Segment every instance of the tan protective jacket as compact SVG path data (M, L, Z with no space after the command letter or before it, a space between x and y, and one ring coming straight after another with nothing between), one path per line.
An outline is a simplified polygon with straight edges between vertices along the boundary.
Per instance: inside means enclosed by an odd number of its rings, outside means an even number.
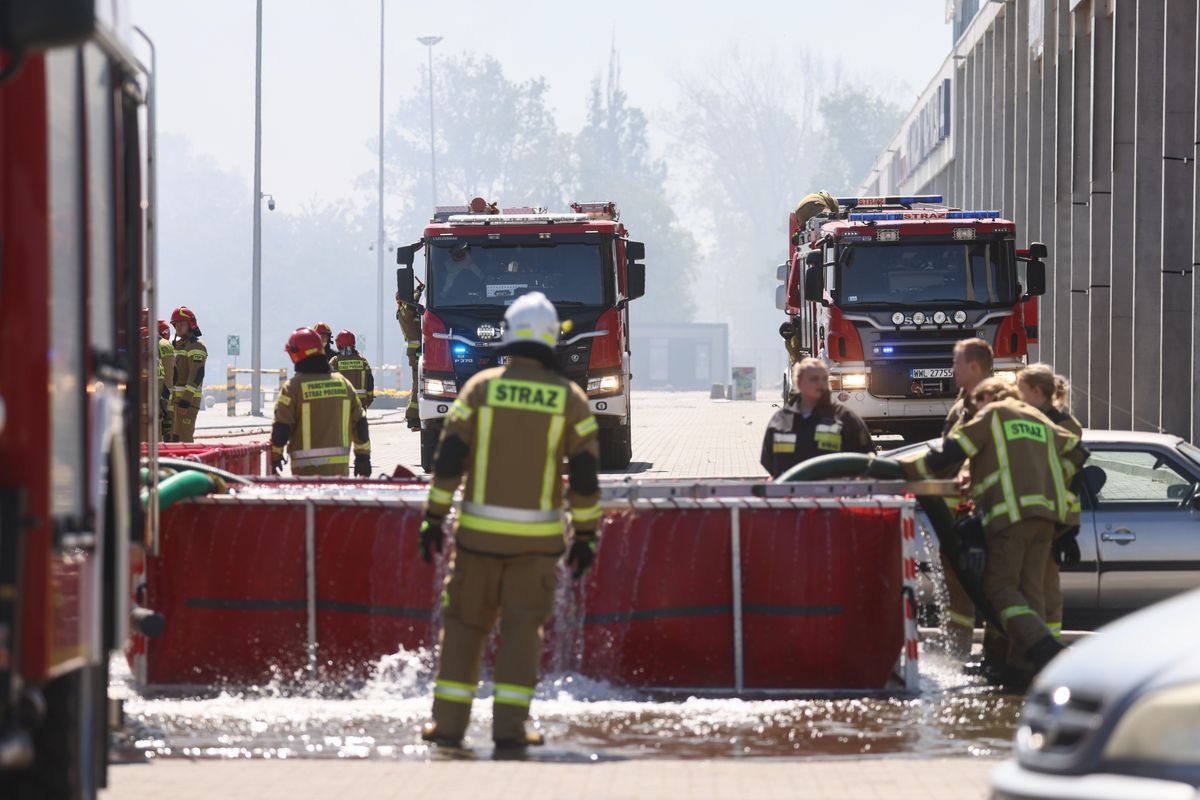
M970 461L971 491L986 531L991 534L1025 519L1040 518L1064 525L1078 509L1078 499L1068 486L1087 454L1079 447L1079 437L1056 425L1034 407L1013 398L990 403L969 422L953 431L948 438L960 446ZM929 477L929 471L925 464L927 452L912 462L916 476Z
M337 355L330 359L330 366L333 371L341 374L347 378L353 387L364 409L369 408L374 399L374 380L370 365L366 358L355 350L349 355Z
M177 404L182 400L188 400L192 408L200 409L207 352L205 345L196 337L189 336L184 338L177 337L173 344L174 354L172 400L173 404Z
M558 554L564 551L563 486L564 460L589 452L594 465L598 460L597 425L582 389L565 377L528 358L514 357L508 365L479 372L466 383L448 415L439 449L454 435L468 447L463 463L466 480L456 536L456 545L474 552L503 555L537 553ZM568 495L576 539L585 540L593 537L601 515L598 490L583 495L572 486ZM446 516L463 475L438 475L435 469L426 512L433 518Z
M356 453L370 453L370 440L360 438L358 424L363 415L362 406L350 381L339 373L299 372L283 387L275 405L274 423L288 425L291 433L286 445L294 474L349 475L351 440ZM284 445L273 441L272 452L275 459L282 457Z

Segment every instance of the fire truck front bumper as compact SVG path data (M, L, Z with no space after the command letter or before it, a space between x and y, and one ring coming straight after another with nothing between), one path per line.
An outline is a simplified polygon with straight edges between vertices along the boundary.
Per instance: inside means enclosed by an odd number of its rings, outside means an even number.
M834 397L865 420L871 428L886 427L889 422L915 422L923 420L944 420L954 402L954 398L936 399L885 398L875 397L865 390L849 390L834 393Z

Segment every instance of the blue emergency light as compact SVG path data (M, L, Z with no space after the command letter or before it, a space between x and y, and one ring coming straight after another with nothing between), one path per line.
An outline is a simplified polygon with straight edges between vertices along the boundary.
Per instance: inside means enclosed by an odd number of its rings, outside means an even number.
M893 354L895 349L894 346L883 346L881 351L885 354Z
M452 349L454 356L461 357L467 355L468 349L465 345L459 344L455 344Z
M988 219L999 218L1002 216L1000 210L992 210L990 211L952 211L947 214L947 218L952 219Z
M837 198L838 204L843 207L852 208L860 206L910 205L915 204L943 204L943 195L919 195L917 196L887 196L865 197Z

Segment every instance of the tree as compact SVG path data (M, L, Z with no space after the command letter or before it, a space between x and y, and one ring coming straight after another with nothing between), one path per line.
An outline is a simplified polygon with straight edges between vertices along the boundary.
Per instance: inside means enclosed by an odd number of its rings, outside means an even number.
M823 154L814 177L813 186L832 187L838 192L853 193L865 180L872 165L895 134L906 112L898 105L863 87L845 87L822 98L819 103L823 148Z
M622 210L622 218L631 230L631 237L646 242L648 258L646 298L638 304L644 317L664 321L688 321L694 316L694 303L691 289L694 279L697 248L694 238L681 222L667 199L667 168L665 162L651 154L647 133L647 118L640 109L630 106L625 91L621 88L619 59L614 49L611 56L606 81L594 80L589 98L587 122L574 141L575 197L581 200L614 200Z

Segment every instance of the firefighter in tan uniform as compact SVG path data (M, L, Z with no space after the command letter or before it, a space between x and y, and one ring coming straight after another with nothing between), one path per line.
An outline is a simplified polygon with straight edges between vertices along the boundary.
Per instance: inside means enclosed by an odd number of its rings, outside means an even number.
M344 330L338 333L335 340L338 352L329 362L332 371L340 373L349 380L356 392L364 411L373 403L375 392L374 376L369 361L356 350L356 337L352 332Z
M991 375L993 363L993 351L983 339L973 338L957 341L953 353L953 369L955 382L959 389L959 394L944 423L942 434L948 436L972 420L976 412L973 393L979 384ZM976 606L944 554L941 559L947 595L946 627L950 652L964 658L971 654L976 615ZM938 477L953 477L962 467L962 462L947 466ZM952 504L951 513L957 513Z
M423 288L418 286L411 301L407 301L396 295L397 306L396 317L406 342L407 356L411 371L411 390L405 414L406 423L410 430L421 430L418 395L419 391L419 363L422 347L421 332L420 300Z
M521 296L507 311L502 353L511 359L507 365L480 372L468 381L450 411L435 457L434 473L421 532L422 558L431 563L431 549L442 550L444 520L465 472L466 477L451 569L443 596L443 625L431 723L425 726L422 738L443 746L459 746L466 729L479 678L481 653L498 616L500 621L500 647L495 663L493 738L499 748L520 748L543 743L540 734L525 731L542 653L542 630L553 613L557 561L564 551L577 579L591 566L601 510L599 505L597 424L582 390L561 373L555 353L560 327L555 309L540 292ZM573 533L569 548L565 547L561 474L566 460Z
M300 328L292 333L285 348L295 366L295 375L283 388L276 402L271 440L273 472L282 474L285 446L291 461L293 475L348 476L352 442L354 446L354 475L369 478L371 471L369 433L360 401L350 381L341 374L331 372L319 335L310 328Z
M158 327L159 372L162 396L160 402L160 440L165 442L171 440L173 428L172 387L176 354L170 340L170 326L166 321L159 319Z
M322 321L315 324L312 329L318 334L322 342L324 353L327 360L331 359L337 355L336 351L333 346L333 332L331 326L327 323Z
M1056 526L1065 525L1078 501L1069 486L1086 456L1075 435L1049 421L1040 411L1017 399L1015 391L1002 381L992 378L981 383L973 393L978 408L975 417L943 439L941 446L902 464L909 479L926 478L966 458L970 461L971 490L981 522L982 542L964 541L964 550L982 570L983 592L1004 623L1009 648L1007 667L1036 673L1063 648L1045 625L1044 581Z
M172 312L171 324L175 327L176 338L173 343L175 353L173 370L174 378L171 402L173 415L172 424L172 442L193 442L196 420L200 409L207 356L207 349L200 340L201 332L194 313L186 307L180 306Z
M1069 383L1061 376L1055 374L1048 364L1033 364L1023 368L1019 375L1017 387L1022 399L1039 410L1051 421L1082 439L1082 427L1068 409ZM1044 591L1046 611L1045 621L1052 635L1059 639L1062 630L1063 608L1060 567L1078 564L1081 558L1077 537L1080 529L1081 511L1077 503L1071 509L1065 524L1059 526L1053 542L1051 558L1047 565ZM1081 491L1081 487L1075 486L1075 492Z

